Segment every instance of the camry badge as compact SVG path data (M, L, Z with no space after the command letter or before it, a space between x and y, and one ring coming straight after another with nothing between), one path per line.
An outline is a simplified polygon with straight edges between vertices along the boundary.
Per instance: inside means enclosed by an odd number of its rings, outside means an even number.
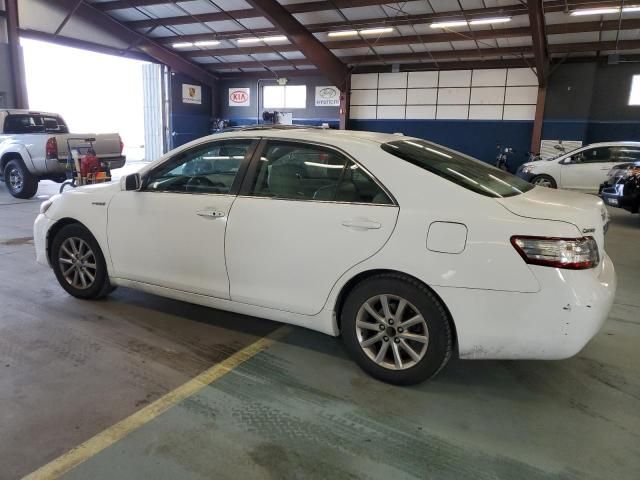
M597 230L594 228L586 228L581 231L585 234L592 233L593 233Z

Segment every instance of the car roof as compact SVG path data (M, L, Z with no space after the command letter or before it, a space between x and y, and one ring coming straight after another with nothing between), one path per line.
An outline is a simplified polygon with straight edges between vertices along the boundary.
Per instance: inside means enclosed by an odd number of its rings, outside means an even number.
M233 129L228 129L221 133L212 135L210 138L215 139L221 136L232 137L254 137L257 135L261 137L282 138L294 139L321 142L326 142L331 139L340 140L366 140L381 144L407 137L400 133L387 133L347 130L341 130L308 126L274 126L255 125Z
M22 114L31 115L43 115L59 117L60 115L56 113L40 111L36 110L18 109L3 109L4 112L9 115L18 115Z

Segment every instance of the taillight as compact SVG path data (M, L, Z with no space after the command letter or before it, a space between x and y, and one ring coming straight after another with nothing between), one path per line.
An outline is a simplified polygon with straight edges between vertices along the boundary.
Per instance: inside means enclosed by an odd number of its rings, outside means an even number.
M598 245L592 237L570 238L556 238L525 236L513 236L510 241L525 262L529 264L576 270L596 267L599 262Z
M120 154L122 154L124 148L124 144L122 140L120 139L119 143L120 149Z
M57 159L58 157L58 151L57 142L55 137L51 137L47 140L46 145L46 159Z

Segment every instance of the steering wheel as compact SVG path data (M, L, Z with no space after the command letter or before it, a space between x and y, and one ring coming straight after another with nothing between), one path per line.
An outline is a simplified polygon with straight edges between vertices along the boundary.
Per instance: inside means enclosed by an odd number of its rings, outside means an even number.
M208 178L204 176L192 176L187 182L184 189L188 192L195 192L199 191L204 188L208 188L215 189L214 193L223 193L218 187L226 187L223 183L219 182L213 182Z

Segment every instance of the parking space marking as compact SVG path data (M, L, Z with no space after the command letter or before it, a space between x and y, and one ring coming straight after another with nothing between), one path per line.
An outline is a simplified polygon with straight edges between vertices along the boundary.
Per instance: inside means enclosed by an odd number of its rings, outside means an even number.
M35 480L54 479L68 472L85 461L109 447L179 403L198 392L267 348L290 331L290 327L282 326L271 333L242 349L178 387L152 403L121 421L115 424L59 457L55 459L23 478L23 480Z

